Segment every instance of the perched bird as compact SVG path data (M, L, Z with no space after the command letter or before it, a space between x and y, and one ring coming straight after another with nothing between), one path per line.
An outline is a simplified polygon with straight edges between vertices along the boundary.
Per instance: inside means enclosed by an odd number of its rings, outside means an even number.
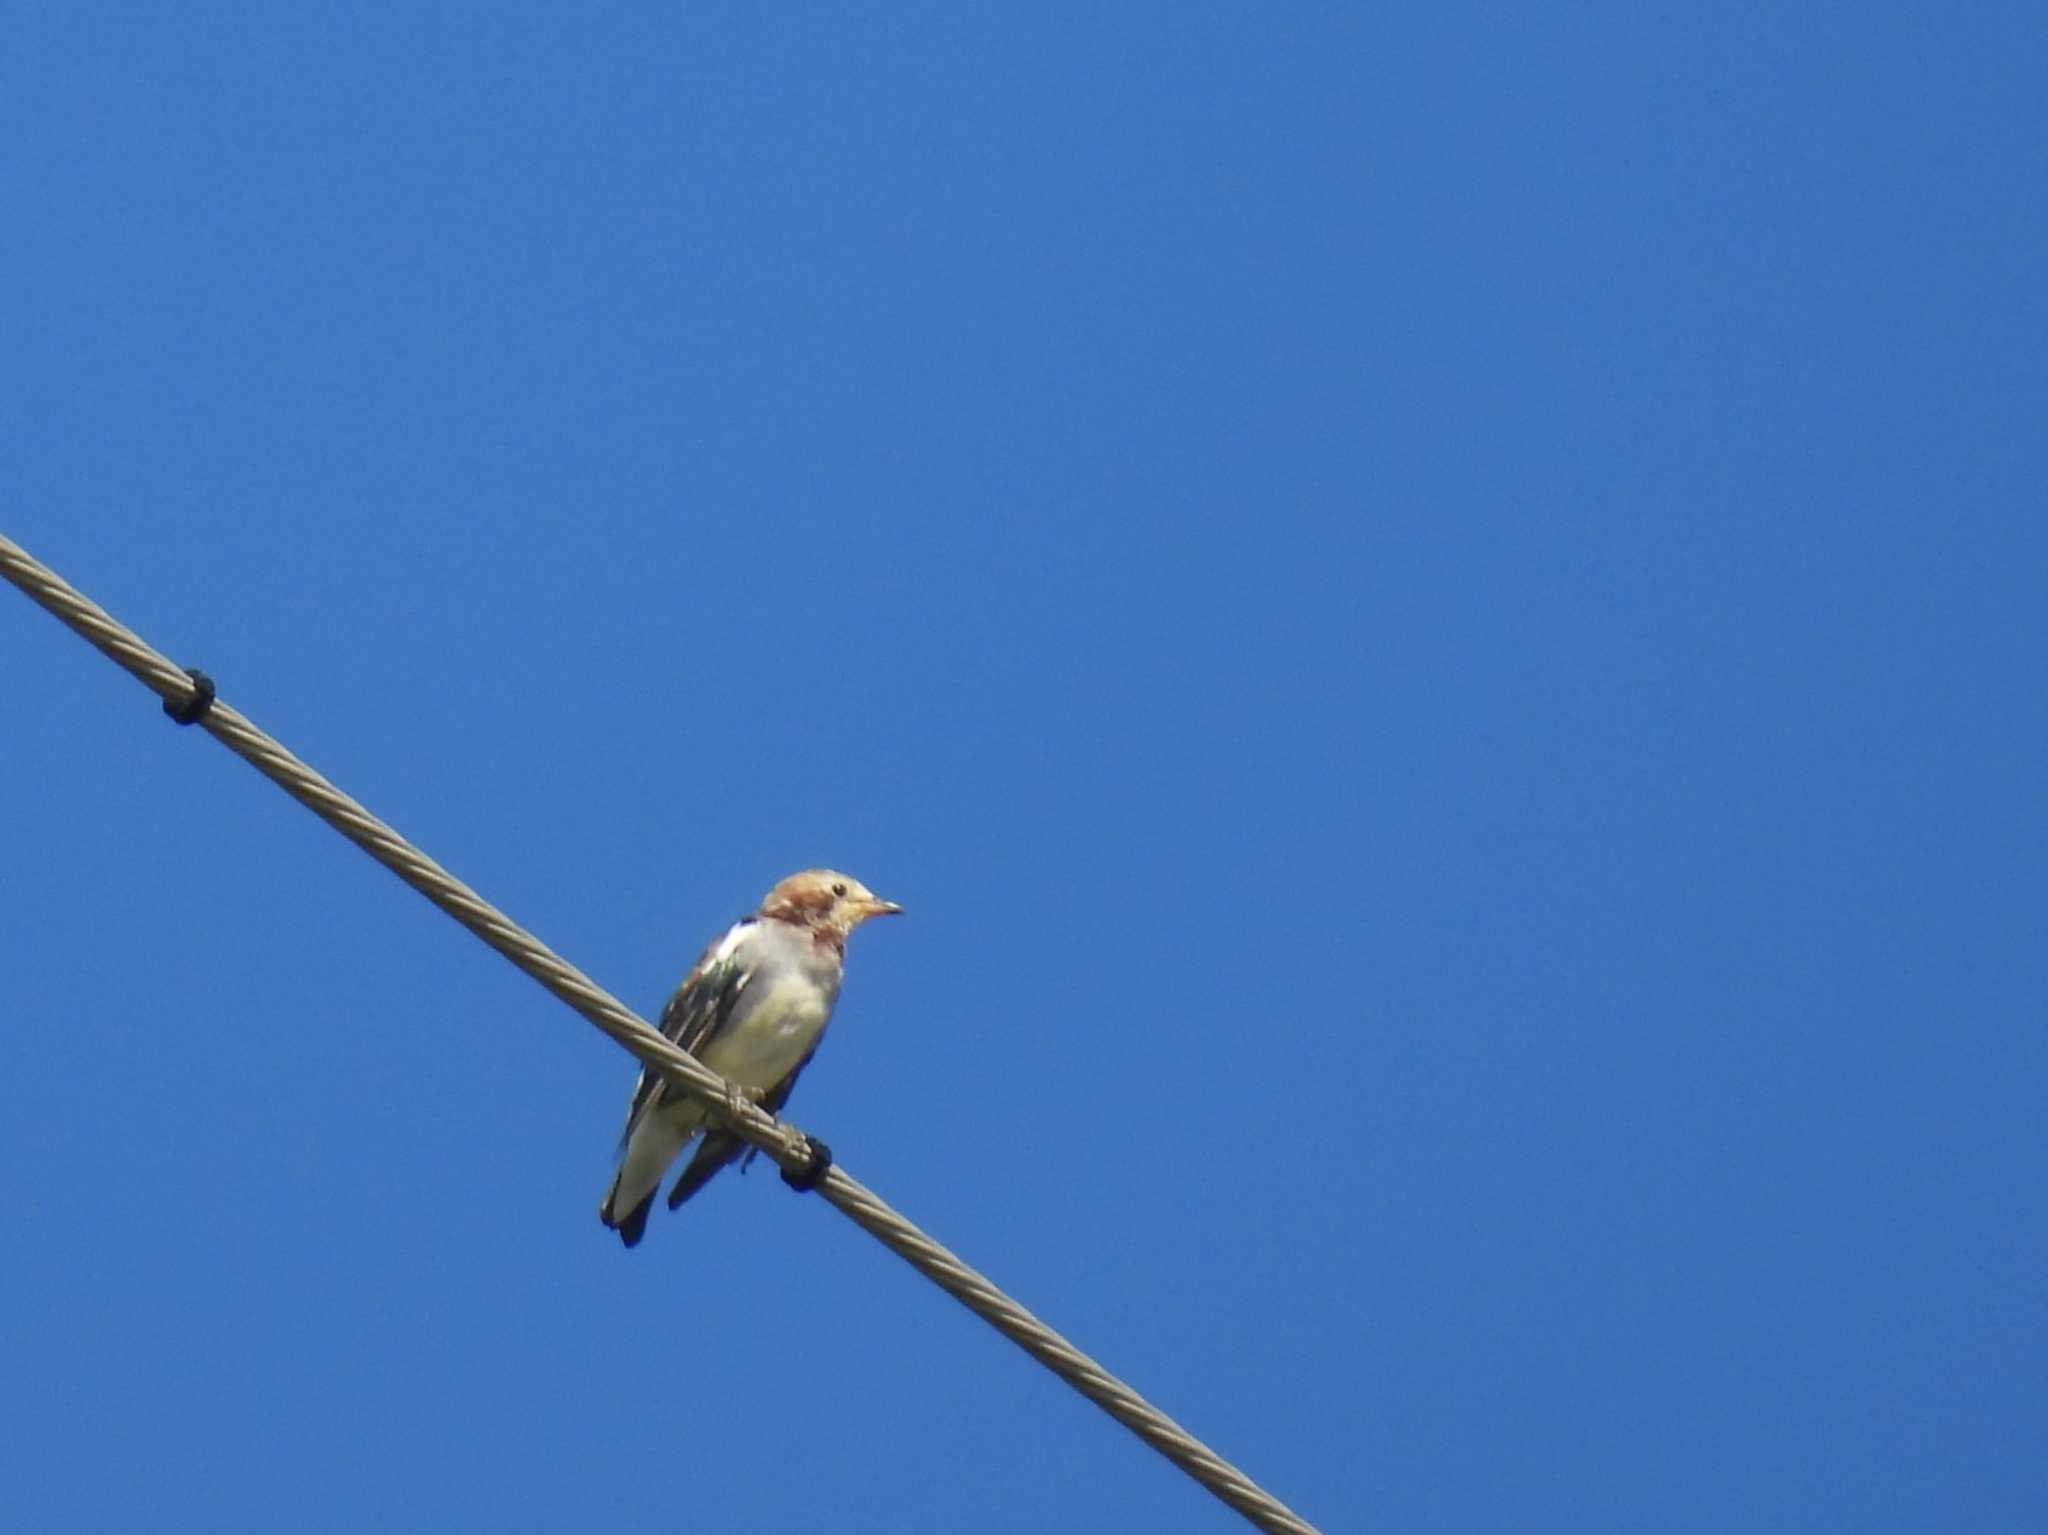
M659 1031L771 1113L779 1113L823 1035L841 987L846 937L869 916L901 913L899 904L880 899L857 880L832 870L810 868L776 883L753 915L743 918L707 947L662 1010ZM723 1167L750 1149L741 1138L715 1124L705 1106L644 1068L636 1084L621 1142L621 1164L600 1206L600 1217L629 1248L640 1241L659 1182L681 1149L702 1130L703 1141L668 1196L669 1209L678 1206Z

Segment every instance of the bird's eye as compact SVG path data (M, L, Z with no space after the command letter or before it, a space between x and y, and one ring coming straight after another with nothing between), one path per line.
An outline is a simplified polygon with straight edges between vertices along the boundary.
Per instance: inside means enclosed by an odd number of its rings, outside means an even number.
M836 883L832 886L832 892L835 897L844 897L847 893L847 887L844 882Z

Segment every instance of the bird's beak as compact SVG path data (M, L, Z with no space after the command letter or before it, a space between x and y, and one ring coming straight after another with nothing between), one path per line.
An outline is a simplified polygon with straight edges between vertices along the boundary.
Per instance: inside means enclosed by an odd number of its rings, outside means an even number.
M902 914L903 908L899 903L878 898L874 898L864 903L863 916Z

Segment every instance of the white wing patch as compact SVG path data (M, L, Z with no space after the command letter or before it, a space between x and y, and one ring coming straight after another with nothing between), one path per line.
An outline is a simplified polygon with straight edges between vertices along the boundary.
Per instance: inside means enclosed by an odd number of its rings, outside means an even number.
M758 924L750 919L735 924L728 930L712 953L708 968L729 961L746 940L753 935Z

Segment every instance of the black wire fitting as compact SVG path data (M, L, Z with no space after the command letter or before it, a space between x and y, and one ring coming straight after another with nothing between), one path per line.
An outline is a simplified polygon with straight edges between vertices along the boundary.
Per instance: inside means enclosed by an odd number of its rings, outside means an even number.
M782 1168L780 1176L786 1184L799 1192L811 1192L821 1184L833 1161L832 1153L826 1144L814 1137L807 1134L803 1137L809 1161L807 1166L797 1171Z
M192 680L193 691L187 699L175 704L169 699L165 699L162 705L164 713L179 725L190 725L198 722L207 715L216 699L216 688L212 678L198 669L186 668L186 675Z

